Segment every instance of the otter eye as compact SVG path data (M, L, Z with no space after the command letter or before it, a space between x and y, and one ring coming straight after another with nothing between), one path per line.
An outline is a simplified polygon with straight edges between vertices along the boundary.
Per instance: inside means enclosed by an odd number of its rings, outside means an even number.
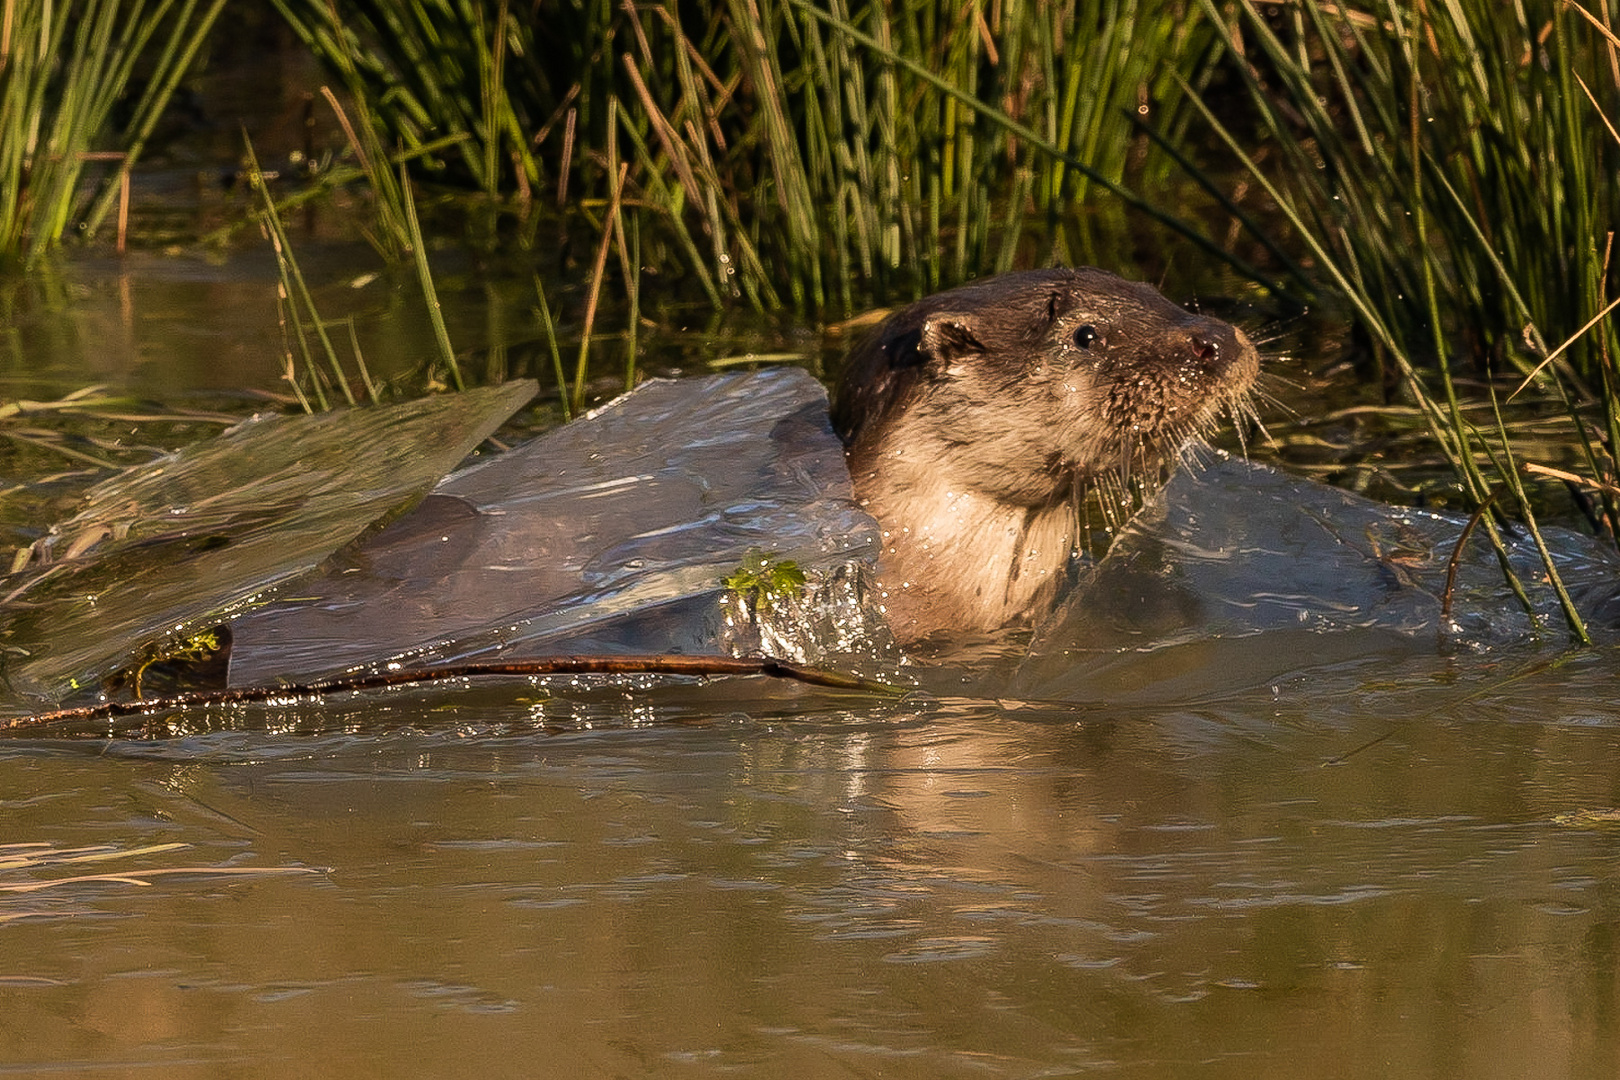
M1088 349L1101 338L1095 328L1089 324L1081 326L1074 331L1072 338L1076 346L1082 349Z

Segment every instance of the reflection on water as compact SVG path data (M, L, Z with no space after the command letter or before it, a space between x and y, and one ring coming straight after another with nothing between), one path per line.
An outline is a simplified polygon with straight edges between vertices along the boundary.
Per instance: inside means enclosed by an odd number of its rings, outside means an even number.
M578 1075L1000 1076L1607 1075L1619 1064L1614 833L1553 825L1558 812L1615 802L1620 731L1611 692L1612 654L1471 682L1421 717L1344 701L1248 702L1248 715L1019 708L971 701L909 703L876 712L783 690L761 699L744 683L661 696L596 694L545 733L470 740L445 733L447 723L511 722L520 704L401 696L381 704L425 733L285 740L214 734L186 744L113 744L106 754L9 745L0 761L10 835L67 843L188 841L187 862L317 866L321 877L63 887L44 916L0 925L7 942L0 1057L17 1070L162 1068L165 1075ZM41 900L0 898L0 915Z

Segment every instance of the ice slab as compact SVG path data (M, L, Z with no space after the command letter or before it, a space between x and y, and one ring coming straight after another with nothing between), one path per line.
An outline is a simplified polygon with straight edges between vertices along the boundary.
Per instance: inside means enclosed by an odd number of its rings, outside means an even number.
M1262 685L1285 674L1369 657L1487 651L1534 642L1565 644L1563 619L1540 556L1523 531L1508 537L1509 560L1532 600L1533 616L1509 592L1498 560L1480 529L1462 550L1450 615L1441 614L1449 563L1467 519L1456 515L1390 506L1245 460L1210 454L1202 468L1182 469L1124 530L1070 598L1061 614L1039 633L1017 682L1033 696L1121 701L1139 694L1190 700L1231 687ZM1611 547L1567 529L1543 528L1561 578L1596 633L1610 636L1620 614L1620 558Z
M0 673L19 709L63 701L126 663L137 652L167 637L183 635L217 620L258 592L313 568L364 532L406 510L537 391L534 381L522 381L460 394L435 396L395 406L343 410L312 416L261 416L235 426L216 438L115 476L88 491L81 512L55 528L59 561L0 578ZM76 543L84 553L61 558Z
M656 379L585 417L442 481L415 511L348 551L322 575L299 582L268 607L243 613L233 622L232 685L311 680L392 662L418 664L570 653L719 651L721 581L755 551L790 560L830 581L857 577L874 563L879 543L876 523L855 505L841 445L829 425L825 391L810 375L793 367L678 380Z

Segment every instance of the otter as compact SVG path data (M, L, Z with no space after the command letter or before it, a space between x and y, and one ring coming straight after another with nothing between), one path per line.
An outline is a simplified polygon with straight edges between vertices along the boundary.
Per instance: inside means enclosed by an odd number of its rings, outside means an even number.
M1241 329L1177 306L1152 287L1088 267L1008 273L939 293L890 315L847 356L835 396L832 422L845 443L856 498L883 528L879 578L891 627L903 643L939 632L987 632L1036 618L1055 603L1081 540L1081 499L1089 487L1122 494L1129 478L1158 474L1188 441L1209 430L1221 412L1243 413L1260 366L1257 350Z

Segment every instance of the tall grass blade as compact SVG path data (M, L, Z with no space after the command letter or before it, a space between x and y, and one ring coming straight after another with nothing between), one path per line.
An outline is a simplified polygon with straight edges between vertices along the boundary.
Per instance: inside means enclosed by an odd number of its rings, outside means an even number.
M534 280L541 326L544 331L556 381L558 386L559 398L565 422L573 419L572 397L566 373L564 369L557 338L555 323L541 278L537 273Z
M309 346L306 325L311 328L319 341L334 382L350 406L356 404L335 349L316 308L313 297L287 236L251 142L244 136L245 153L248 160L250 181L261 196L263 211L262 221L275 253L280 277L280 296L306 368L311 375L320 408L324 411L329 407L322 385L323 380L317 368ZM287 377L297 391L296 371L289 352ZM309 403L298 393L304 408L309 412Z
M426 244L420 229L412 187L406 169L401 165L399 176L402 206L405 217L406 236L409 242L424 299L442 361L449 373L453 387L459 392L466 389L455 352L450 340L427 258Z
M4 42L0 46L0 259L30 260L59 244L76 220L84 221L83 236L92 236L125 188L125 181L179 81L194 60L200 44L223 7L224 0L187 0L176 8L172 0L152 5L104 0L8 0L4 7ZM103 178L98 198L82 184L87 161L116 159L120 165ZM138 67L147 80L145 91L127 112L117 112Z
M614 238L614 224L617 219L629 163L620 163L593 266L574 377L572 410L575 415L583 412L587 386L589 354L597 311L601 295L608 254Z

